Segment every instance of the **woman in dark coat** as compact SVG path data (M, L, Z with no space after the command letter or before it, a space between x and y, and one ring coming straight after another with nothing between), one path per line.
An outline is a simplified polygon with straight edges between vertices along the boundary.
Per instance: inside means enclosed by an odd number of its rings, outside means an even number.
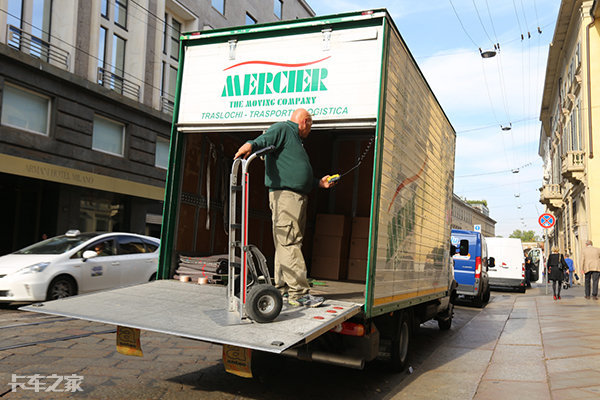
M552 250L552 253L549 257L547 262L548 274L548 279L552 281L552 285L554 300L561 300L560 294L562 283L564 279L564 270L568 268L563 255L559 253L559 249L555 246Z

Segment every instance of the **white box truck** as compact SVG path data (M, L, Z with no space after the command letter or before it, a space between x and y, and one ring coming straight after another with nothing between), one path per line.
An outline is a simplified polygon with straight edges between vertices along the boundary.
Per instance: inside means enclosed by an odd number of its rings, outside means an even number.
M181 37L180 64L164 208L158 277L157 282L46 303L26 309L192 338L224 345L224 354L251 354L250 349L357 368L385 353L399 370L405 365L412 336L420 323L436 318L441 329L449 329L452 321L454 282L449 248L455 143L455 131L385 9L305 19L190 33ZM239 146L276 122L287 119L298 106L313 114L312 132L304 144L317 176L350 170L362 154L363 162L330 191L316 190L310 195L304 249L310 275L319 275L312 292L327 298L319 309L285 307L273 322L258 324L245 317L241 323L228 312L225 287L217 284L199 285L175 280L181 255L211 255L228 253L228 239L223 224L228 208L226 189L232 158ZM252 164L249 200L249 242L258 246L271 263L273 255L270 216L261 162ZM317 225L328 216L337 216L341 226L326 225L326 232L316 232Z

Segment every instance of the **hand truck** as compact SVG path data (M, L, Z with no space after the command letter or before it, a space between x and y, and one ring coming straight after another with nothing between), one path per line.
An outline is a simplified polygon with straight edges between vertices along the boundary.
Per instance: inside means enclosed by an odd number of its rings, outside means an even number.
M239 312L240 323L246 316L258 323L272 322L280 314L283 302L281 294L272 284L270 275L264 255L255 246L248 244L249 185L249 165L255 158L260 157L274 150L274 146L269 146L250 155L247 159L237 158L233 162L230 180L229 242L228 247L229 254L228 263L228 284L227 288L228 312ZM241 207L238 211L238 197L240 197Z

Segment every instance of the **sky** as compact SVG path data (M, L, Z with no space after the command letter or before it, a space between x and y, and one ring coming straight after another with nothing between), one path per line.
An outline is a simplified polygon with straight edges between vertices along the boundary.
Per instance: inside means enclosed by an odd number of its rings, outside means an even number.
M486 200L490 211L490 217L496 221L496 236L508 237L516 229L524 231L532 230L541 237L543 229L539 226L538 218L546 209L539 201L539 189L542 185L542 160L538 154L541 124L539 118L549 45L552 41L560 0L397 0L393 1L361 0L308 0L308 4L319 15L380 8L388 10L408 47L457 133L455 168L454 193L469 200ZM495 57L483 59L479 51L494 50L494 44L500 48Z

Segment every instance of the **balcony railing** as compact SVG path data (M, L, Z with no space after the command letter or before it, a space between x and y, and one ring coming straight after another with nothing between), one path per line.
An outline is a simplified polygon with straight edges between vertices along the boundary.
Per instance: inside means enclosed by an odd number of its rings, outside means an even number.
M164 96L161 96L161 111L168 114L172 114L174 110L174 101L171 96L166 95L162 95Z
M97 78L97 83L105 87L113 90L123 95L131 98L139 102L140 92L140 86L112 72L101 67L98 67Z
M540 190L540 202L545 205L552 209L560 209L563 204L561 188L560 184L548 184L543 186Z
M573 184L576 184L582 180L584 175L585 169L584 159L585 157L585 151L569 151L564 155L562 156L561 171L562 175Z
M67 51L56 46L21 29L9 24L7 27L7 34L6 43L10 46L18 50L56 66L68 70L70 63L70 53Z

